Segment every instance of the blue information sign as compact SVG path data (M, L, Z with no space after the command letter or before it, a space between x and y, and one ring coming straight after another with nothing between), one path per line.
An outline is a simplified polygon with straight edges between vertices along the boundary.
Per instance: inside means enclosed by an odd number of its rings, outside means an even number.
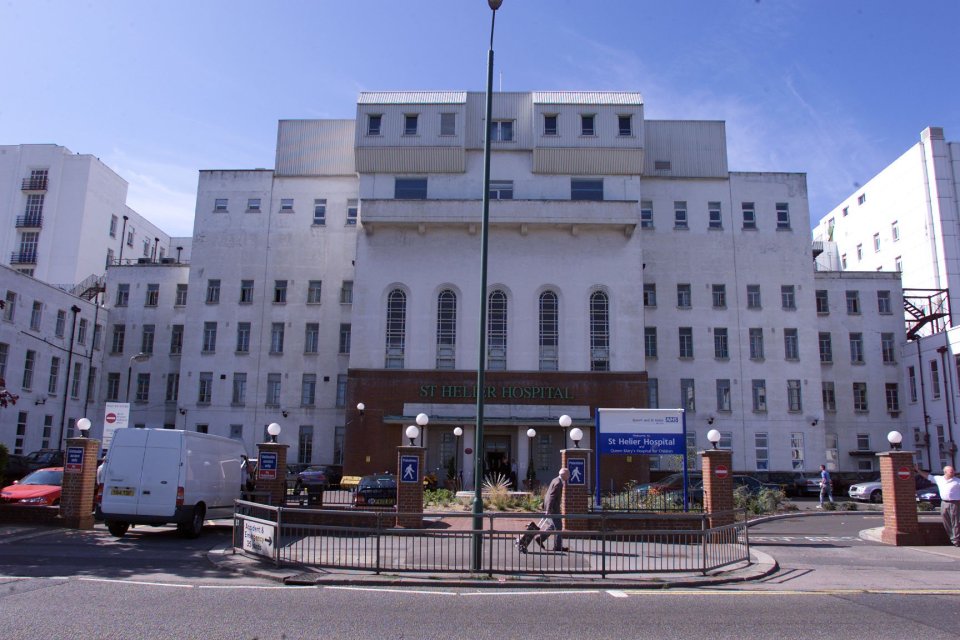
M277 453L273 452L261 451L259 456L258 475L258 479L271 480L275 480L277 477Z
M600 409L598 413L598 449L600 453L609 454L685 454L686 444L683 410L637 409Z
M569 472L569 477L567 483L570 485L586 485L586 460L582 458L571 458L567 460L567 468Z
M402 455L400 458L400 464L401 482L408 483L417 483L420 481L419 468L419 456Z
M84 455L84 447L67 447L66 454L65 471L69 473L80 473L82 470Z

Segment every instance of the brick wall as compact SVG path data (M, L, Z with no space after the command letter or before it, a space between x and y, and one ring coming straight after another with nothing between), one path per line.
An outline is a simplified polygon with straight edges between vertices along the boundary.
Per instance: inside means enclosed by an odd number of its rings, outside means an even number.
M270 493L270 504L276 505L285 504L287 487L286 483L287 453L289 445L268 442L258 444L258 462L260 452L277 453L277 466L275 478L271 479L261 477L262 470L258 467L256 486L257 491Z
M81 468L77 471L72 471L65 466L69 460L65 460L60 509L63 526L80 529L92 529L94 524L93 507L96 484L97 458L100 448L100 441L95 439L81 438L69 438L66 442L68 455L71 448L80 448L83 452L83 458Z
M880 539L885 543L899 546L924 544L918 523L913 451L890 451L878 454L880 466L884 508L884 526ZM905 476L900 478L900 472Z
M423 527L423 475L425 467L425 451L422 447L410 446L402 446L397 448L397 514L396 523L398 527L419 528ZM403 482L403 470L401 461L404 456L412 456L418 458L418 476L415 482Z
M704 492L704 512L708 514L731 511L734 507L733 490L732 451L726 450L714 449L701 452ZM732 512L725 515L711 516L709 520L711 528L730 524L735 520Z
M591 499L591 490L593 477L592 462L593 450L576 448L561 450L561 464L563 468L569 468L569 460L583 460L586 476L584 485L573 485L568 481L564 486L561 502L561 514L566 515L583 515L588 513ZM590 528L590 524L586 519L563 519L563 530L586 530Z

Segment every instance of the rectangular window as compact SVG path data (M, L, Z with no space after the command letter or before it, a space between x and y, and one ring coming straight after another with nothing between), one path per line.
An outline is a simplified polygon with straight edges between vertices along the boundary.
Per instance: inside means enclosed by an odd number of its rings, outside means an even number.
M214 353L216 350L217 324L216 322L204 322L202 345L202 353Z
M764 360L763 328L750 328L748 333L749 335L750 357L751 360Z
M131 228L132 229L128 230L126 241L127 246L132 247L133 245L135 230Z
M913 366L909 366L907 371L908 375L908 383L910 398L910 402L917 402L918 398L918 394L916 374L916 370ZM960 371L960 356L958 356L957 366Z
M251 327L251 323L247 322L237 322L237 329L236 352L239 353L249 353Z
M275 280L273 299L273 304L285 304L287 301L287 280Z
M107 380L106 400L111 402L118 401L119 397L120 383L120 373L108 373Z
M857 261L861 263L863 255L862 244L857 244L856 247L856 253Z
M654 228L653 209L652 201L648 200L643 200L641 203L641 217L640 224L641 228Z
M841 268L843 269L847 269L848 262L847 259L847 255L842 253L841 258Z
M57 395L60 363L60 357L52 356L50 363L50 370L48 382L48 394L53 396Z
M830 332L820 332L818 335L818 340L820 356L820 362L824 364L830 364L833 362L832 353L832 337Z
M281 373L268 373L267 382L266 406L271 407L280 407L281 389Z
M782 308L785 310L796 310L796 302L795 289L794 285L783 285L781 288Z
M311 374L305 373L302 375L301 396L301 406L311 407L315 405L316 401L316 389L317 381L316 374Z
M339 337L338 354L350 354L351 329L351 324L347 323L340 323Z
M694 379L683 378L680 380L681 394L681 407L686 411L691 412L695 412L695 388Z
M885 395L887 411L892 414L898 414L900 410L898 383L885 383Z
M353 300L353 281L343 281L341 287L339 299L341 304L352 304Z
M581 136L595 136L595 116L592 114L581 114Z
M678 332L679 340L679 358L693 358L693 342L692 327L680 327Z
M558 135L558 116L555 114L544 114L544 124L543 135L548 136L554 136Z
M66 312L63 310L58 310L56 318L55 329L55 336L61 338L65 335L65 330Z
M421 177L417 178L395 178L395 190L394 199L418 199L420 200L427 199L427 192L428 182L426 177Z
M876 253L880 252L881 247L880 238L880 234L876 232L873 236L873 242L874 252Z
M30 322L30 328L35 331L39 331L42 319L43 303L39 301L34 301L32 308Z
M645 357L650 358L657 358L657 327L645 327L644 332L644 341Z
M726 289L724 284L713 284L711 288L712 290L712 295L713 307L719 309L726 308Z
M883 314L892 314L891 296L889 290L877 290L877 303L878 313Z
M939 399L941 395L939 367L939 363L935 360L931 360L929 365L931 376L932 398L935 399Z
M891 236L894 243L900 239L900 234L898 225L898 221L894 221L891 225Z
M311 280L308 282L307 297L307 304L319 304L321 300L322 281L318 280Z
M229 438L237 440L243 440L243 424L230 424L230 433Z
M3 319L8 322L13 322L15 315L16 301L17 295L15 292L7 290L5 298L5 304L3 308Z
M116 237L116 233L118 224L118 217L115 215L111 215L111 218L109 226L109 233L110 237Z
M314 427L311 425L302 425L299 427L298 442L298 463L303 464L308 464L312 462L313 453Z
M165 402L170 403L175 403L178 401L180 373L170 373L167 377L166 385Z
M121 324L113 325L111 352L113 354L118 354L124 352L125 332L125 325Z
M197 433L201 433L205 434L209 433L209 425L204 423L199 423L201 424L196 424L195 428Z
M858 413L864 413L868 411L867 392L867 386L865 382L854 382L852 386L853 388L853 397L854 411Z
M897 272L903 272L902 256L897 256L894 260L894 270Z
M858 206L864 204L866 200L866 197L865 192L864 194L860 194L857 199Z
M150 375L149 373L138 373L136 387L135 402L140 403L146 403L149 401Z
M514 185L513 181L490 181L490 187L489 196L491 200L512 200L514 195L513 186Z
M725 360L729 358L728 337L728 330L725 328L714 328L713 335L714 333L715 358L718 359Z
M354 226L357 224L359 208L359 203L358 199L347 199L347 207L346 226ZM424 185L424 194L422 199L426 199L426 188Z
M281 198L280 205L280 212L285 213L290 213L294 211L294 198Z
M404 114L404 128L403 135L410 136L417 135L418 129L418 114Z
M270 353L273 354L283 354L285 327L283 322L276 322L272 323L271 330Z
M188 284L177 284L176 288L175 301L174 306L184 306L187 304L187 300Z
M154 350L155 334L156 329L154 324L145 324L142 326L141 347L140 352L148 354L152 354Z
M578 201L602 201L604 198L603 179L583 179L573 178L571 181L571 200Z
M850 356L852 364L864 364L863 338L862 333L856 332L851 332L849 336Z
M6 376L8 359L9 357L9 345L6 343L0 343L0 378L5 378Z
M656 294L656 283L644 283L643 288L643 301L645 307L657 307Z
M490 138L491 142L508 142L513 141L513 128L514 122L511 120L495 120L491 122L490 133Z
M326 206L327 202L326 199L314 199L313 221L312 224L321 226L325 225L326 217Z
M789 203L776 203L777 230L789 230L791 226L789 208Z
M659 408L658 378L648 378L647 382L648 402L649 408Z
M244 406L246 402L246 397L247 375L245 372L234 372L233 378L231 404L234 406Z
M338 374L337 379L336 395L335 404L337 408L341 408L345 407L347 382L347 375L343 374Z
M722 229L722 223L721 202L708 202L708 229Z
M762 308L761 299L761 292L760 285L753 284L755 285L747 285L747 309L758 309Z
M157 283L147 284L145 303L145 307L154 307L158 306L160 285Z
M786 360L799 360L799 352L798 329L794 328L785 328L783 333L784 337L784 356Z
M815 293L816 310L818 314L825 315L829 313L829 299L827 290L816 290Z
M367 135L372 136L377 136L381 135L382 115L380 114L369 114L367 118Z
M309 354L314 354L318 353L319 337L319 323L307 323L305 326L305 340L304 353Z
M687 205L687 201L674 201L674 208L675 214L674 229L688 229Z
M208 279L206 295L206 304L218 304L220 296L220 279Z
M692 300L691 285L687 283L677 284L677 307L681 309L687 309L691 308Z
M787 380L787 387L788 409L789 412L797 413L802 411L801 386L801 381L797 379L790 380Z
M241 280L239 304L249 304L253 303L254 285L254 280Z
M117 293L115 304L116 307L127 307L129 300L129 284L118 284Z
M178 355L182 353L182 349L184 332L184 325L180 324L174 324L171 328L170 355Z
M882 362L885 364L896 364L895 349L895 341L893 333L881 333L881 342Z
M440 113L440 136L454 136L456 133L456 113Z
M848 290L846 293L846 306L848 315L855 315L860 314L859 292L855 290Z
M249 198L247 202L247 207L246 212L259 213L261 209L261 198Z
M214 212L228 212L228 198L216 198L214 204Z
M717 410L719 412L731 412L731 383L729 379L716 379L716 388Z
M822 398L825 411L832 412L836 412L836 395L834 382L830 381L822 381Z
M743 202L741 206L742 210L743 229L757 229L755 207L753 202Z
M103 330L103 326L99 324L94 325L93 333L92 348L95 350L100 350Z
M90 367L88 371L87 380L85 401L89 403L95 401L97 388L96 382L97 380L97 367Z
M794 432L790 434L790 441L792 468L795 470L802 471L805 467L804 437L804 433L800 432Z
M757 432L755 435L755 447L756 469L759 471L767 471L769 468L769 441L767 432Z
M632 136L632 115L618 115L618 135L622 137L627 136Z

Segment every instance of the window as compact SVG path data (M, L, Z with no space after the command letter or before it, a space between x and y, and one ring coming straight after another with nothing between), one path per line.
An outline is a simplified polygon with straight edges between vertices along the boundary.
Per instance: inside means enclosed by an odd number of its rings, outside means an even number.
M848 216L849 212L849 207L843 207L842 210L842 216L844 217Z
M285 213L292 213L294 210L294 198L281 198L280 205L280 212Z
M643 288L643 301L645 307L657 307L656 296L656 283L644 283Z
M216 198L214 204L214 212L228 212L228 198Z
M750 355L751 360L764 360L763 328L750 328L748 333L749 337Z
M650 408L659 408L658 378L648 378L647 383L647 390L648 404Z
M894 270L898 272L903 272L903 267L902 258L901 256L897 256L894 260Z
M247 202L247 212L259 213L261 209L261 198L249 198Z
M717 412L731 412L731 384L729 379L716 379Z
M154 350L155 336L155 324L145 324L142 326L141 347L140 352L148 354L152 354Z
M174 306L185 306L187 303L188 284L177 284L176 289Z
M8 290L6 294L6 300L3 309L3 319L8 322L13 322L15 315L17 293Z
M712 284L712 297L713 307L720 309L726 308L726 290L724 284Z
M728 336L728 332L727 328L714 328L713 332L714 336L715 358L718 359L725 360L729 358Z
M404 129L403 131L404 135L409 136L417 135L418 125L418 114L406 114L404 117Z
M367 135L372 136L377 136L381 135L382 115L380 114L369 114L367 118Z
M868 411L867 392L867 386L865 382L854 382L852 386L853 388L853 395L854 411L858 413L864 413Z
M876 232L873 236L873 242L874 252L876 253L880 252L880 234Z
M885 383L885 395L887 412L893 414L897 414L900 410L898 386L898 383Z
M340 295L340 304L352 304L353 300L353 281L343 281L341 286Z
M94 402L97 394L97 386L96 382L97 378L97 367L90 367L88 371L87 380L85 400L88 403Z
M43 304L39 301L34 301L32 307L30 322L30 330L39 331L42 319Z
M184 325L180 324L174 324L171 328L170 355L178 355L182 353L182 349L184 332Z
M308 280L307 297L307 304L319 304L321 300L322 281L318 280Z
M134 238L135 232L133 228L132 227L129 231L128 229L126 241L127 246L132 247L133 245Z
M885 364L896 364L895 351L895 341L893 333L881 333L881 342L882 362Z
M218 304L220 296L220 279L208 279L206 295L206 304Z
M149 399L150 377L150 373L138 373L137 378L137 384L136 389L135 402L140 403L147 403Z
M243 424L230 424L230 433L229 438L237 440L243 440Z
M757 229L755 207L753 202L745 202L741 203L742 211L743 229Z
M101 344L103 328L99 323L94 325L93 335L92 346L94 350L98 350L101 348Z
M57 395L60 361L60 357L52 356L50 363L50 369L48 381L48 388L47 393L53 396Z
M196 431L197 433L201 433L205 434L209 433L209 425L204 423L200 423L195 425Z
M491 142L508 142L513 141L513 120L495 120L491 122L490 133L490 138Z
M513 200L513 181L490 181L490 187L489 196L491 200Z
M931 378L932 396L933 399L939 399L941 395L939 368L939 363L935 360L931 360L929 365L930 367Z
M857 332L853 332L849 334L850 355L852 364L864 364L863 340L862 333Z
M822 400L825 411L836 412L836 395L834 382L830 381L822 381L821 385L822 389Z
M863 253L862 248L862 244L857 244L856 247L856 253L857 261L860 262L862 261Z
M686 283L677 285L677 307L681 309L687 309L691 308L691 285Z
M818 335L818 340L820 356L820 362L824 364L829 364L833 362L832 353L832 337L830 332L820 332Z
M846 293L846 306L848 315L855 315L860 313L859 291L849 290Z
M815 296L816 310L818 314L824 315L829 313L829 299L827 290L815 290Z
M160 285L157 283L147 285L145 301L145 307L154 307L158 306L159 296L159 289Z
M437 369L455 369L456 346L457 298L453 290L445 289L438 294L437 313L436 342L437 347L436 364ZM544 322L544 298L549 292L540 295L540 335L541 369L543 369Z
M316 402L316 395L317 379L316 374L308 373L304 373L302 376L301 389L301 398L300 402L301 406L310 407L314 406Z
M900 239L900 234L898 225L898 221L894 221L891 225L891 236L894 243Z
M782 308L785 310L796 310L796 305L795 289L794 285L782 285L781 290Z
M747 285L747 309L761 309L761 292L760 285Z
M427 177L420 178L395 178L395 199L427 199Z
M202 341L202 353L214 353L216 349L217 326L217 322L204 322L204 325Z
M305 328L304 353L307 354L318 354L319 338L319 323L306 323Z
M347 375L343 374L338 374L337 379L336 397L335 402L337 408L343 408L345 405L347 382Z
M6 343L0 343L0 378L5 378L6 376L7 365L9 356L9 345Z
M786 360L799 360L798 328L785 328L783 332L784 338L784 356Z
M488 295L487 349L487 370L505 370L507 359L508 316L507 295L501 290L495 290Z
M125 332L125 325L121 324L113 325L111 352L113 354L118 354L124 352Z
M841 265L842 269L847 269L848 262L847 261L847 255L842 253L841 258Z
M351 324L347 323L340 323L338 351L339 354L350 354L351 329Z
M440 113L440 136L454 136L456 133L456 113Z
M708 202L708 229L722 229L721 202Z
M800 380L796 379L787 380L788 411L795 413L802 411L801 386Z
M601 291L594 291L590 297L590 335L591 353L590 357L591 371L609 371L610 367L609 338L609 300L607 294Z
M249 353L251 327L251 323L247 322L237 322L237 329L236 352L239 353Z
M695 412L695 388L694 379L682 378L680 381L681 399L680 406L686 411L691 412Z
M632 136L632 115L618 115L618 135L622 137L625 136Z
M644 332L644 345L645 357L650 358L657 358L657 327L645 327Z
M678 332L679 342L679 358L693 358L693 336L691 327L680 327Z
M254 284L254 280L241 280L239 303L242 304L250 304L253 302Z
M312 224L321 226L325 225L326 217L326 206L327 202L326 199L314 199L313 221Z
M581 179L573 178L571 181L571 200L578 201L602 201L604 198L603 185L603 179Z
M776 203L775 208L776 206L777 230L788 230L791 228L789 208L789 203Z
M857 199L857 201L858 205L862 205L866 202L866 197L865 192L864 194L860 194Z
M265 405L269 407L280 407L281 389L281 373L269 373L267 377L267 389Z
M406 295L401 289L394 289L387 295L386 322L385 358L385 369L402 369L404 365L406 329Z
M892 314L891 296L889 290L879 290L877 293L877 303L878 313L883 314Z
M804 444L804 433L800 432L795 432L790 434L790 441L792 468L795 470L803 470L805 465Z
M111 215L111 218L109 226L109 233L110 237L116 237L116 233L118 224L118 217L115 215Z
M66 312L63 310L58 310L56 318L55 329L55 336L61 338L65 335L65 330Z
M120 388L120 373L108 373L107 378L107 384L106 397L107 401L118 401Z
M347 207L346 226L355 226L357 223L359 207L359 203L358 199L347 199ZM426 179L424 179L424 190L422 199L426 199Z
M285 304L287 300L287 280L275 280L273 299L273 304Z
M654 228L653 213L653 208L652 201L648 200L643 200L641 203L641 217L640 224L641 228Z
M688 229L687 206L687 201L675 201L674 204L675 219L674 226L675 229Z
M285 327L283 322L276 322L271 324L270 354L283 354L284 343Z
M558 135L558 116L555 114L544 114L544 124L543 135L548 136L554 136Z
M117 293L115 305L117 307L127 307L129 300L129 284L119 284L117 289Z
M172 373L167 376L165 399L165 402L170 403L176 403L178 399L180 373Z
M580 118L581 120L581 136L595 136L595 116L591 114L581 114Z
M212 372L200 372L198 379L198 396L197 403L206 405L211 403L212 397L212 392L213 376Z
M908 380L910 399L911 402L917 402L918 398L917 388L916 369L911 365L908 369ZM958 360L958 368L960 368L960 360Z
M766 471L769 467L769 440L767 432L757 432L754 437L755 441L755 447L756 469L759 471Z

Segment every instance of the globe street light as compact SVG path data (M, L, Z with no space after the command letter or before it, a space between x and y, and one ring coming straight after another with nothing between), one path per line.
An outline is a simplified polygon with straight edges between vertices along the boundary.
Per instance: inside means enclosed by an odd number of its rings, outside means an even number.
M579 443L583 437L583 432L580 428L576 427L570 430L570 437L573 441L575 445L575 448L579 448Z
M271 442L276 443L277 441L277 437L281 431L281 426L275 422L268 425L267 431L271 438Z
M421 433L425 433L425 429L424 429L429 422L429 416L425 413L419 413L415 419L417 424L420 428ZM421 438L421 446L423 446L423 442Z
M565 449L567 445L567 429L572 425L572 418L568 415L565 414L560 417L558 421L559 425L563 428L564 432L564 437L563 448Z
M721 438L721 435L719 431L715 429L708 430L707 437L708 441L712 444L712 449L717 449L717 446Z
M406 428L406 435L409 440L409 446L414 446L414 440L418 437L420 433L420 429L415 425L411 425Z
M887 438L893 450L900 450L902 445L902 434L898 431L895 430L888 433Z
M91 421L85 417L79 419L76 424L76 426L80 433L80 437L84 438L88 437L88 432L91 427Z

